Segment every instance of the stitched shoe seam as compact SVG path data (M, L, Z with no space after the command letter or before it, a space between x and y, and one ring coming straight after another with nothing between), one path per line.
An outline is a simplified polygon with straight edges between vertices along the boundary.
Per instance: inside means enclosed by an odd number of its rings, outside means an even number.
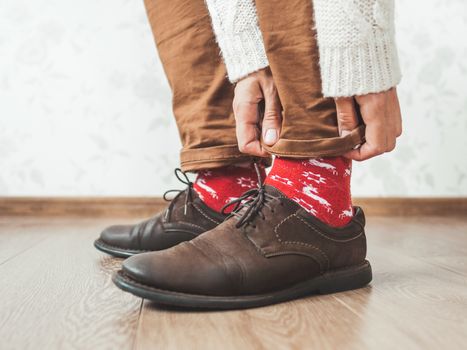
M123 272L122 272L118 274L120 277L128 282L131 282L132 284L144 287L150 290L168 292L181 295L192 296L192 295L208 297L224 297L222 296L210 295L206 294L190 293L183 292L171 290L169 289L157 288L153 286L139 282L133 279ZM236 295L234 295L229 295L226 297L232 297Z
M362 230L356 234L357 235L353 237L348 239L344 239L340 240L341 239L335 239L328 236L323 232L316 228L311 225L303 219L298 216L296 212L292 215L294 216L301 221L310 228L324 238L335 242L346 243L344 242L349 242L356 239L360 237L364 231Z
M219 266L219 263L215 260L212 259L209 255L205 254L205 253L202 248L199 247L191 241L186 242L190 244L204 256L209 262L214 263L215 266ZM236 285L230 276L227 272L227 270L226 266L222 261L222 273L227 280L230 281L231 285L234 286ZM203 240L204 243L216 251L218 254L223 255L214 245L207 242L207 240Z
M116 246L108 244L103 241L99 241L98 239L98 242L105 246L110 248L114 248L125 251L132 252L130 251L147 252L151 252L152 250L133 249L129 249Z
M295 250L284 250L283 248L280 250L274 250L268 253L268 257L274 257L284 255L298 255L307 257L314 261L319 267L319 273L322 274L330 270L330 263L327 257L322 251L315 247L307 247L309 248L313 248L323 255L326 259L326 268L323 268L322 264L316 257L309 253L297 251ZM284 243L288 243L295 244L295 242L282 242Z
M117 272L117 276L122 279L134 285L143 287L149 290L160 292L166 292L179 295L191 296L202 297L223 298L228 297L234 297L243 296L247 297L264 296L271 294L269 293L250 294L238 295L210 295L198 293L192 293L182 292L174 290L159 288L143 283L137 281L127 275L124 271L121 270ZM337 271L340 269L334 269L327 272ZM319 276L309 279L313 280ZM358 264L354 266L359 266ZM348 266L351 267L353 266Z
M245 279L247 272L245 269L243 264L239 262L239 260L233 255L228 255L235 263L241 272L239 277L240 281L237 283L233 281L232 280L228 274L229 278L235 287L235 285L240 285L238 286L243 287L245 284ZM242 240L247 244L252 245L254 250L258 252L261 256L265 257L263 253L259 247L258 247L242 232L238 233L240 234ZM204 242L205 242L210 246L214 248L215 250L223 255L216 247L212 244L205 240Z
M208 214L207 214L200 208L194 203L191 203L193 207L195 207L199 213L212 222L213 222L218 225L218 224L222 223L215 220L208 216Z
M193 236L193 238L196 238L201 233L197 233L189 230L190 229L176 228L165 228L162 234L167 233L165 234L170 234L175 232L179 232L189 234ZM206 232L204 228L203 227L203 232Z
M265 253L262 248L258 245L256 243L253 239L249 237L248 233L244 231L243 230L240 234L246 242L254 246L253 247L253 248L264 257L267 257Z
M277 230L279 226L280 226L286 221L290 219L291 217L296 216L296 212L292 214L283 219L280 223L275 226L274 230L277 241L281 244L296 244L308 247L316 250L321 253L321 254L326 260L327 265L327 269L331 268L330 267L330 260L326 253L319 248L311 244L297 241L284 241L281 239ZM323 272L323 270L320 263L318 262L320 266L320 272Z
M183 221L179 221L178 223L180 224L184 224L192 226L200 229L204 231L207 229L203 227L192 223ZM164 230L168 229L164 227Z

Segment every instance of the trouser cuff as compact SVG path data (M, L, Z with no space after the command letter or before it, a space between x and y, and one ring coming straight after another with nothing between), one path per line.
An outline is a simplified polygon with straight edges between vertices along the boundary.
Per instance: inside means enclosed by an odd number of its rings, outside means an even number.
M267 167L271 165L271 157L263 158L254 157L240 152L237 145L227 145L193 149L182 150L180 154L181 165L182 171L196 171L204 169L216 168L225 166L238 164L238 163L258 161Z
M363 143L365 132L365 126L361 125L355 129L349 134L344 137L337 137L309 140L303 140L281 139L272 147L267 146L263 144L263 148L274 155L293 158L312 158L327 157L340 156L356 147L358 145Z

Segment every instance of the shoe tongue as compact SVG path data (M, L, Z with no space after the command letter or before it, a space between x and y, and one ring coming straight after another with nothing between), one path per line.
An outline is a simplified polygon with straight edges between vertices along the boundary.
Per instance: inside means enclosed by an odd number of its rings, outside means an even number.
M287 203L287 206L296 211L303 207L301 207L301 206L274 186L268 185L264 185L265 191L269 194L275 197L285 198L281 201L284 203Z
M255 218L257 212L261 210L264 203L259 203L253 204L253 202L250 202L247 206L243 205L238 209L236 217L236 220L241 220L243 215L244 215L247 210L252 209L251 206L253 205L255 206L259 204L260 205L249 214L249 218L246 218L246 222L250 221ZM259 191L263 191L269 195L275 197L285 197L285 196L281 191L274 187L269 185L264 185L264 187ZM255 201L259 198L255 197L260 194L257 194L252 196L247 199Z

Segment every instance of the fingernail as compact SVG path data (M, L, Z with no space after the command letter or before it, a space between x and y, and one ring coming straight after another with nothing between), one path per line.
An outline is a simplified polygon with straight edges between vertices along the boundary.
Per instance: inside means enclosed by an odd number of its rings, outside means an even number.
M274 129L268 129L265 134L264 137L264 142L269 145L270 145L276 142L277 138L277 131Z
M352 133L350 132L352 131L346 130L342 130L341 133L341 137L344 137Z

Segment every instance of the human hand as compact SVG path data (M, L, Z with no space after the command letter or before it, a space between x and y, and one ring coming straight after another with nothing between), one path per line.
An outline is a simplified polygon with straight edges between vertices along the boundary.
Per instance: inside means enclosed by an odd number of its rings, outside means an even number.
M282 118L282 109L276 88L269 67L249 75L237 83L235 89L235 96L233 102L233 107L236 123L236 133L239 150L243 153L264 157L269 155L263 148L261 144L261 139L265 145L271 146L276 143L279 138ZM259 109L264 101L264 115L260 114Z
M360 148L352 150L343 155L344 157L358 161L363 161L384 153L392 151L396 145L396 138L400 136L402 132L402 123L400 107L396 89L395 87L383 92L352 97L338 98L335 99L336 104L339 132L341 136L345 136L358 126L358 118L355 104L358 105L363 121L366 126L365 135L365 141Z

